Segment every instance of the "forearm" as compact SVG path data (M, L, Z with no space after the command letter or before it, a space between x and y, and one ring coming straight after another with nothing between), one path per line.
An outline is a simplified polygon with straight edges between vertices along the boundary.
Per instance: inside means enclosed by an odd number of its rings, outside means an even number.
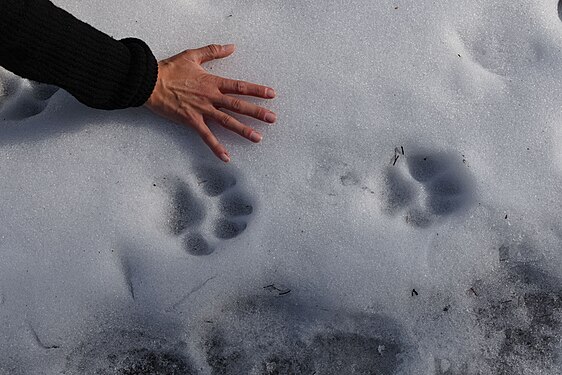
M157 78L158 66L155 58L146 44L138 39L126 39L118 41L77 19L65 11L57 7L47 0L0 0L0 65L25 78L56 85L65 89L83 103L91 107L105 109L125 108L144 104L152 92Z

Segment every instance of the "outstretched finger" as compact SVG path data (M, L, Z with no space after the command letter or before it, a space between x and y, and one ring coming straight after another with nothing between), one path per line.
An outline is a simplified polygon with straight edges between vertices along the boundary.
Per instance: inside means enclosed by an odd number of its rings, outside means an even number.
M265 86L259 85L244 81L238 80L224 79L224 78L219 81L219 90L224 94L232 94L245 95L268 99L274 98L276 94L273 89Z
M226 149L218 140L210 130L203 120L202 118L195 122L194 128L198 133L202 139L218 158L227 163L230 161L230 157Z
M244 125L234 118L226 113L219 110L215 110L210 113L210 116L216 120L224 127L234 132L255 143L259 143L262 139L262 135L258 132L248 126Z
M234 52L235 48L235 44L221 45L216 44L212 44L201 48L191 50L187 53L194 54L196 60L199 64L207 62L216 59L224 58L230 55Z
M272 112L254 104L247 102L236 97L232 97L227 95L223 95L216 103L216 106L245 115L253 117L259 120L264 121L270 123L274 123L276 120L276 115Z

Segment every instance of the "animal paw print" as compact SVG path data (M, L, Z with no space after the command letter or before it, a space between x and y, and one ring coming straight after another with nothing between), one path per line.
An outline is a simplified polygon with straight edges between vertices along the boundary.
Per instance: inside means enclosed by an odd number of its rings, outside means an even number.
M237 182L235 178L223 171L207 168L201 168L195 173L194 180L189 184L178 177L164 177L161 181L170 195L170 206L166 223L168 231L173 235L182 237L183 247L188 254L197 256L210 255L214 250L212 237L219 241L232 239L240 235L247 228L247 219L253 212L253 206L244 195L236 186ZM196 190L190 187L196 185Z
M499 267L482 280L476 280L472 286L472 310L484 337L488 339L495 337L490 344L484 359L489 362L494 374L524 374L518 370L523 368L528 369L530 373L559 373L559 344L562 338L562 282L555 275L551 275L535 263L527 263L508 259L502 261ZM519 252L518 245L510 246L503 245L500 249L500 257L507 253L508 257Z
M181 374L186 375L198 374L191 360L184 350L185 342L175 340L170 332L160 332L154 329L148 330L137 328L133 330L128 330L121 327L115 327L111 330L96 332L88 339L72 350L67 357L64 371L61 373L71 375L75 374L88 375L101 374L136 375L152 375L156 374L169 375Z
M201 332L200 347L212 375L241 374L261 374L265 375L282 374L339 374L380 374L391 375L396 373L402 362L401 355L405 355L408 349L402 340L401 327L392 320L381 316L369 315L361 316L347 312L335 313L330 310L325 310L318 315L317 305L314 308L281 299L258 296L239 299L235 303L224 306L219 315L211 318Z
M386 170L385 177L385 189L383 193L383 198L386 212L391 215L395 215L405 212L404 216L407 223L415 227L428 227L437 219L457 212L469 205L473 197L473 183L465 165L454 154L442 152L420 152L408 155L401 149L396 150L395 155Z
M27 80L19 77L1 68L0 69L0 120L22 120L36 115L42 112L46 108L48 101L59 89L57 87Z

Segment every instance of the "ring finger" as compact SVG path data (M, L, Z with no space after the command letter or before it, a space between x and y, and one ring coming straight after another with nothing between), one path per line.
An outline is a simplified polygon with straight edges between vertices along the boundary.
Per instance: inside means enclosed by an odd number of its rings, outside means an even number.
M231 96L223 95L216 104L218 107L233 111L234 112L252 117L265 122L272 123L276 122L276 115L272 112L264 108L259 106Z
M234 132L255 143L259 143L262 139L262 135L258 132L248 126L244 125L237 120L233 117L226 113L216 109L209 114L210 118L211 117L224 127Z

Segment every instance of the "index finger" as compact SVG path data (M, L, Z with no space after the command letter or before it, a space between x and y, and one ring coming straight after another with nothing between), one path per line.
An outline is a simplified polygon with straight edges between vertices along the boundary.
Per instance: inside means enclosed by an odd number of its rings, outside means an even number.
M273 89L266 86L259 85L244 81L238 80L224 79L224 78L219 81L219 90L224 94L232 94L253 96L256 97L270 99L275 97L275 92Z

